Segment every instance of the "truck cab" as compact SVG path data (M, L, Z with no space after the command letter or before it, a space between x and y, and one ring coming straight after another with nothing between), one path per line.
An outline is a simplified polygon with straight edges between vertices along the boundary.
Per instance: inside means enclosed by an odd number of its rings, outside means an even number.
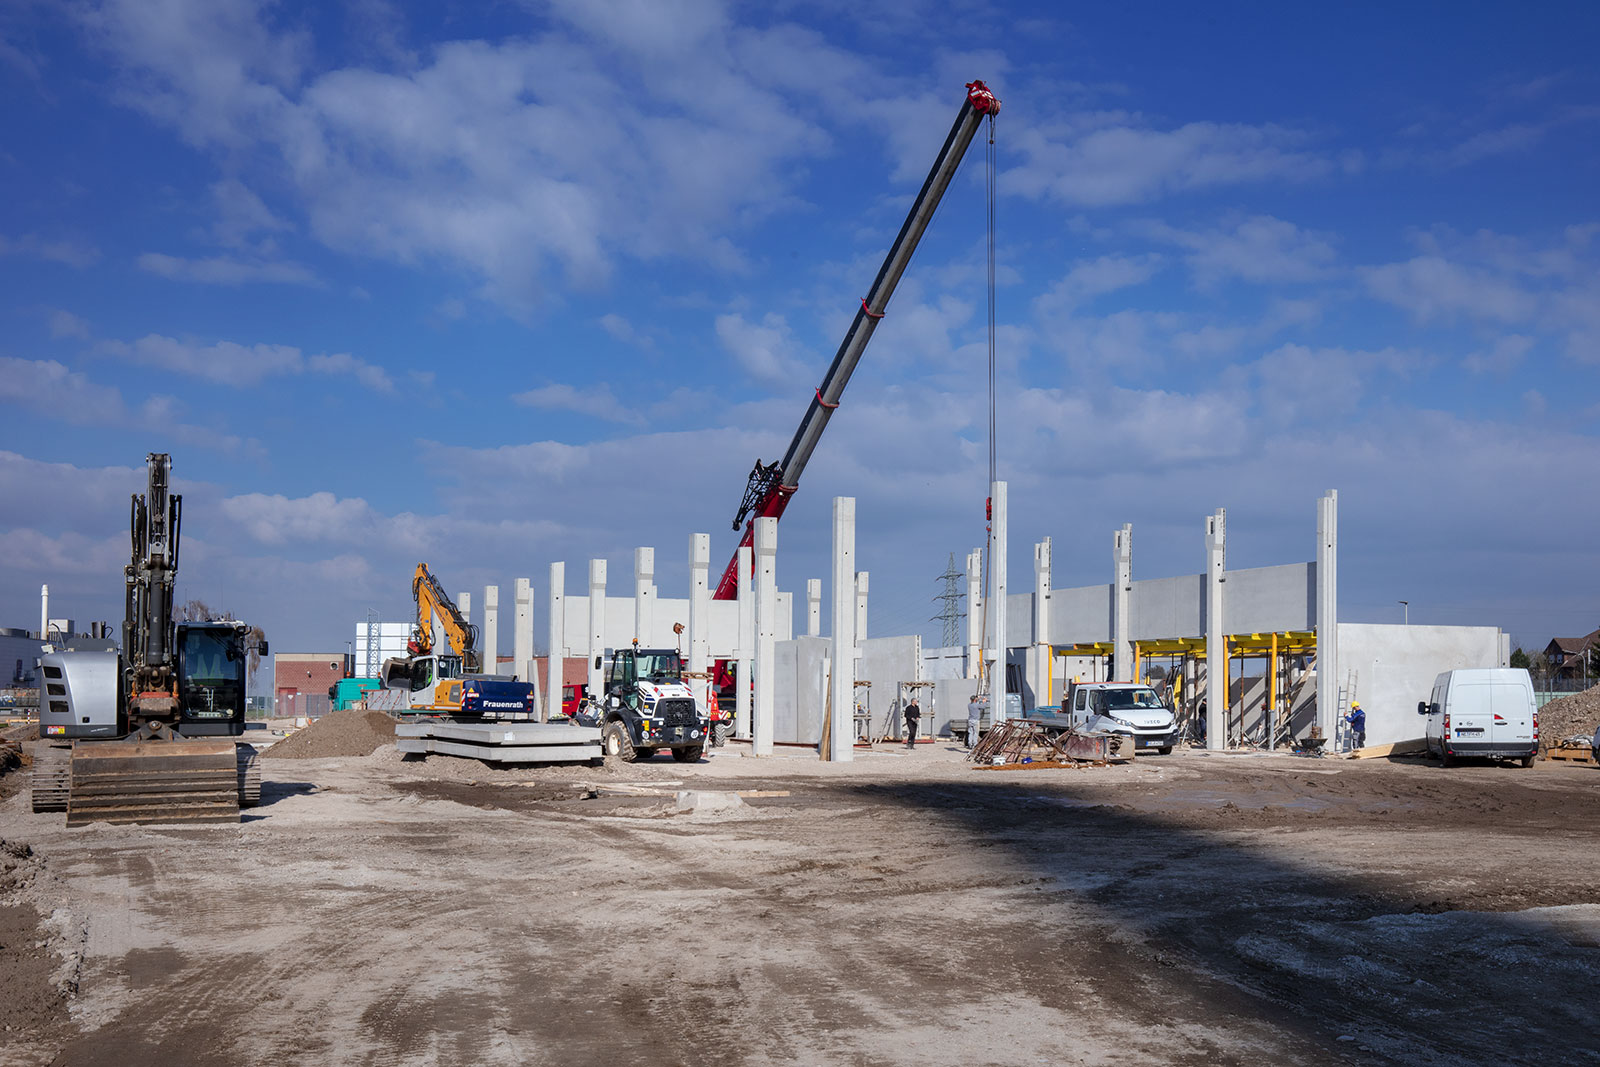
M608 667L599 658L596 665L605 668L603 707L601 718L602 742L606 754L626 762L651 758L660 748L669 748L678 762L693 762L701 758L711 724L683 677L681 656L677 649L642 649L633 647L614 651Z
M1518 668L1476 668L1447 671L1437 676L1428 700L1418 703L1418 714L1426 717L1425 735L1429 753L1440 757L1447 767L1460 757L1485 757L1517 760L1525 767L1530 767L1538 748L1538 714L1529 672Z
M1154 689L1143 683L1075 683L1069 691L1065 711L1075 729L1120 734L1131 738L1136 751L1154 750L1163 755L1170 754L1176 734L1175 716Z

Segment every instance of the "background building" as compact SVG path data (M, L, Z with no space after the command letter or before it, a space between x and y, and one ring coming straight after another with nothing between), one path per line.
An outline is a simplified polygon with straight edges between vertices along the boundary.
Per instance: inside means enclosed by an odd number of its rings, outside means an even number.
M346 675L347 654L341 652L329 653L279 653L275 656L274 675L275 714L279 716L301 716L318 717L328 711L331 703L327 690Z

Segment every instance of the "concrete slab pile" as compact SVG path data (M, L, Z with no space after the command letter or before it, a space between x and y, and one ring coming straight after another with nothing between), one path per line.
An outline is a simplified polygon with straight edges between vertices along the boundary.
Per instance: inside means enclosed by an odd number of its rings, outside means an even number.
M427 720L401 724L395 728L396 746L401 753L450 755L501 763L553 763L603 760L600 729L562 723L533 723L511 724L453 722L444 720Z

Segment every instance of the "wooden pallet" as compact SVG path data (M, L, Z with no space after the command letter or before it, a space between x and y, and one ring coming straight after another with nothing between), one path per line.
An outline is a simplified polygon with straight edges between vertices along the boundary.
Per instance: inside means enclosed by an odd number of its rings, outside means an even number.
M1590 748L1552 748L1546 750L1544 754L1546 759L1589 765L1593 766L1597 765Z

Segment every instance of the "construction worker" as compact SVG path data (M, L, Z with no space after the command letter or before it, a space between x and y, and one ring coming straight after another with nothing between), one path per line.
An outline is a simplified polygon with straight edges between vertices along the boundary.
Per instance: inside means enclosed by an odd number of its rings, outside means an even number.
M1358 749L1365 747L1366 731L1366 716L1358 701L1351 704L1351 711L1345 718L1351 729L1353 740L1353 747Z
M974 694L969 702L968 709L966 743L968 749L975 747L979 739L979 729L984 705L978 694Z
M915 696L913 695L910 701L905 707L903 713L906 725L907 735L906 747L911 750L914 746L921 716L921 711Z

